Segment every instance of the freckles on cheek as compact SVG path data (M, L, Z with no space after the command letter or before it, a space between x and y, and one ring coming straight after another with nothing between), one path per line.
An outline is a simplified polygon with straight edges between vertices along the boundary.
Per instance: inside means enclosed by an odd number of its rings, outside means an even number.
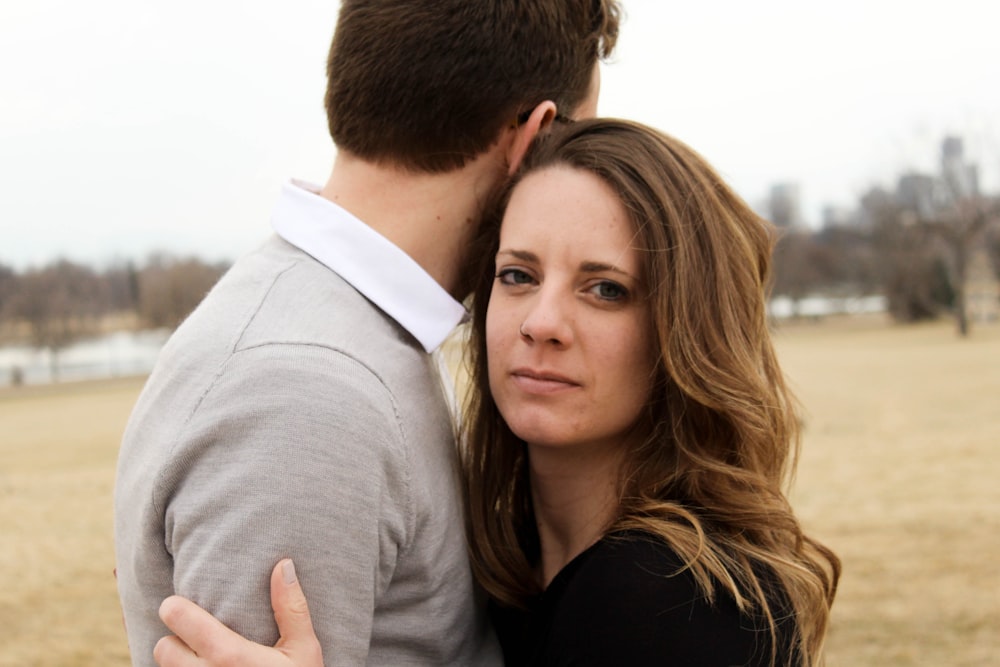
M498 378L505 354L506 345L503 340L502 330L498 328L495 319L487 318L485 337L487 358L487 365L491 387L492 387Z
M503 313L498 313L494 311L488 311L486 319L486 324L485 329L487 349L490 353L502 351L510 346L510 335L511 317ZM517 332L516 325L513 332Z
M486 332L486 344L488 359L492 362L496 354L502 351L504 346L502 338L494 323L487 321Z

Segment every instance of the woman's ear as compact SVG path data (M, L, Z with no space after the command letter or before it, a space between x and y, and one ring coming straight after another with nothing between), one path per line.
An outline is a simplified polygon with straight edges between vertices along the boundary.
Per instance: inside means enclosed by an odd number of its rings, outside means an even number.
M557 116L557 105L552 101L544 101L536 106L525 121L512 127L514 135L506 150L506 160L508 168L508 176L513 175L517 170L536 137L544 130L549 128Z

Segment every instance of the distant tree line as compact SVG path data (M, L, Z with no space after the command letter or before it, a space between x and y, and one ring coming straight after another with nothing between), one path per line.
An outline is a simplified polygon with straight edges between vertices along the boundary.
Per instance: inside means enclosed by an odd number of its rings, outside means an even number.
M906 323L953 314L960 335L969 333L969 277L975 272L985 273L994 286L1000 271L1000 197L983 195L979 190L977 169L963 160L961 139L948 138L943 142L940 174L907 173L901 176L894 192L875 187L861 197L856 210L846 219L817 231L782 226L774 254L773 294L797 302L809 296L845 297L883 295L892 318ZM78 338L107 331L109 327L176 328L195 307L228 268L226 264L156 253L139 266L130 261L118 262L100 270L63 259L20 272L0 263L0 343L23 342L57 353ZM992 300L993 312L1000 311L996 289L988 286L986 298Z
M817 231L794 228L781 229L774 255L773 294L796 301L815 295L834 297L884 295L891 318L901 322L913 322L953 315L959 335L967 335L970 324L970 297L991 300L989 312L1000 312L1000 296L995 288L1000 271L1000 197L981 194L976 169L961 159L961 142L951 137L943 143L941 172L935 175L908 173L901 176L894 191L874 187L861 197L856 210L847 218ZM981 275L987 283L984 294L969 295L968 290Z
M112 318L138 328L176 328L197 305L226 270L228 265L207 263L196 258L181 258L159 253L151 255L140 267L131 262L116 263L100 270L61 258L44 266L19 272L0 263L0 343L27 342L39 349L48 348L56 356L61 349L78 339L106 331Z

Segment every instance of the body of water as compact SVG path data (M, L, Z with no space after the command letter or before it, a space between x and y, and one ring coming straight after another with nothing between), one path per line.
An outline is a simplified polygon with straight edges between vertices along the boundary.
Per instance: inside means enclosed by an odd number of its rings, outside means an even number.
M161 348L171 333L168 329L147 331L121 331L95 338L81 340L61 350L57 358L58 378L53 376L53 354L47 349L38 350L29 346L16 346L0 347L0 387L16 384L15 379L24 384L42 384L54 381L71 381L146 374L151 371Z
M55 380L68 381L146 374L152 370L160 350L170 335L170 330L163 329L150 331L122 331L91 339L82 340L60 351L57 358L58 377L54 377L52 353L47 349L40 350L27 346L0 347L0 386L10 386L19 382L23 384L44 384ZM780 319L794 316L817 317L841 314L883 312L886 307L885 298L880 296L846 298L806 297L795 302L781 296L769 302L768 311L771 316Z
M768 312L771 317L780 319L792 317L799 317L820 318L826 316L846 314L860 314L885 312L887 307L886 297L879 295L872 296L836 298L811 296L794 301L786 297L777 297L771 300L768 305Z

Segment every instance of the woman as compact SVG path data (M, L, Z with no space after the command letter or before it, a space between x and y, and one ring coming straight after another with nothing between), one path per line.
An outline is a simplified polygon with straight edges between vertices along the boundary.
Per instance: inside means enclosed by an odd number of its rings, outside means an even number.
M471 559L478 579L490 596L495 625L509 665L818 665L841 565L832 552L803 534L782 491L798 445L798 422L769 337L764 306L773 230L733 194L701 157L679 142L633 122L594 119L558 131L534 151L502 202L502 224L487 225L483 238L491 264L475 289L471 353L471 384L463 452Z
M538 147L513 188L495 247L496 273L478 284L472 335L473 374L466 462L471 552L475 573L494 601L494 618L510 664L818 664L839 569L835 555L803 534L781 490L798 442L798 423L767 330L764 304L773 231L726 186L702 158L680 142L634 123L599 120L579 123Z

